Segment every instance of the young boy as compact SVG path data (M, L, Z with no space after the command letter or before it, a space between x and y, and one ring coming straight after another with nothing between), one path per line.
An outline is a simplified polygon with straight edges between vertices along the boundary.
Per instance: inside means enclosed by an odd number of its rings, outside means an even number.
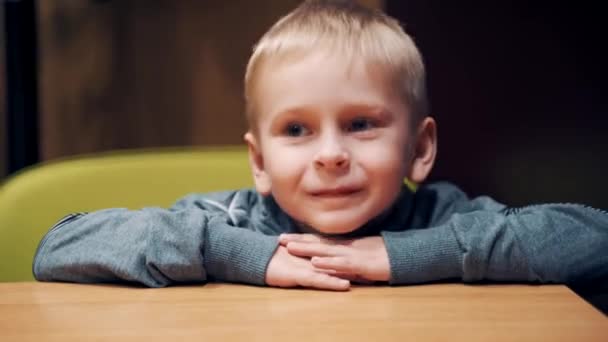
M274 25L259 41L249 62L245 79L249 131L245 134L256 189L189 195L169 209L147 208L135 211L116 209L70 215L55 225L40 243L34 262L34 277L42 281L103 282L133 282L153 287L182 283L217 281L288 287L300 286L320 289L347 290L352 282L386 282L390 284L410 284L452 279L467 282L480 280L579 284L605 283L608 278L608 213L577 204L547 204L511 209L486 197L470 199L454 185L443 183L419 186L415 192L403 183L404 178L421 185L431 170L436 156L436 123L427 113L424 65L416 46L395 21L379 12L344 1L307 1Z

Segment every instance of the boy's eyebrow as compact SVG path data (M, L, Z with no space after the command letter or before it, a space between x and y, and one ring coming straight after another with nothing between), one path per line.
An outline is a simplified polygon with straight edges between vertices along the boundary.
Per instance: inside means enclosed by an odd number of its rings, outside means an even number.
M311 106L301 106L297 107L290 107L286 108L276 111L276 115L273 115L273 119L271 123L273 123L281 119L286 116L292 116L301 115L304 113L309 113L315 111L315 108Z
M367 113L371 113L388 117L392 114L390 110L384 106L379 105L361 104L353 104L344 107L344 112L363 111Z
M343 106L339 111L341 113L361 111L387 116L391 116L392 113L385 106L379 105L373 105L361 103L355 103ZM297 114L313 112L317 110L314 106L299 106L279 110L275 116L277 118L290 114L295 115Z

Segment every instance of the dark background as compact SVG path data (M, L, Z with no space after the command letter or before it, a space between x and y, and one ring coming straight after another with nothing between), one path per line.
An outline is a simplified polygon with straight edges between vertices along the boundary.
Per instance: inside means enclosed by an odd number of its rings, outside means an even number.
M438 120L439 136L439 154L432 180L445 179L455 182L472 195L487 194L513 205L521 205L533 202L580 202L608 209L607 157L608 109L606 78L606 20L602 5L583 2L501 1L386 1L387 12L401 20L422 51L427 65L429 91L433 115Z
M580 202L608 209L607 183L608 165L607 153L608 109L604 44L606 29L600 4L533 1L416 1L370 0L366 3L383 8L403 22L425 56L431 105L439 130L439 155L430 180L451 180L472 195L488 195L513 206L539 202ZM242 78L252 45L272 23L299 3L295 0L226 1L222 0L104 0L16 0L10 2L34 5L31 15L36 31L36 62L27 72L35 74L35 100L24 103L26 108L37 107L37 113L27 113L38 122L24 122L20 140L35 143L33 160L44 161L79 154L127 148L241 143L245 125L242 96ZM6 54L0 56L0 151L0 180L9 172L8 152L16 149L6 140L16 132L7 127ZM7 19L0 14L0 23L4 29ZM6 30L0 42L6 48Z

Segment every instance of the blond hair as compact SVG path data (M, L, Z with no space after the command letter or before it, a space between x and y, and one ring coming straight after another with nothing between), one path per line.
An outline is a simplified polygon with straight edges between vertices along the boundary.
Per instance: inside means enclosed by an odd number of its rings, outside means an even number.
M394 82L409 109L414 124L428 114L428 103L426 95L425 72L423 60L416 46L396 20L377 10L362 6L354 1L322 0L309 0L304 2L273 25L256 44L248 63L245 78L245 94L247 119L251 129L256 130L255 117L258 115L254 95L258 74L262 64L272 59L296 54L300 55L321 49L342 54L347 62L356 58L362 58L365 62L382 66Z

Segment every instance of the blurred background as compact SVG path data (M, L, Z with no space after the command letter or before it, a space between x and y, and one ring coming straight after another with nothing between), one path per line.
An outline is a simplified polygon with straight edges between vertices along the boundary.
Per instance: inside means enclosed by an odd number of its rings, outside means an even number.
M21 0L3 0L0 12L1 35L0 72L0 180L28 165L63 157L118 149L175 146L239 144L246 129L242 82L246 63L254 43L272 23L299 3L295 0ZM401 20L422 51L426 61L431 105L439 126L439 155L431 180L451 180L472 195L486 194L514 206L538 202L580 202L608 209L607 183L608 88L606 82L605 28L599 4L516 1L496 1L370 0L361 2L384 10Z

